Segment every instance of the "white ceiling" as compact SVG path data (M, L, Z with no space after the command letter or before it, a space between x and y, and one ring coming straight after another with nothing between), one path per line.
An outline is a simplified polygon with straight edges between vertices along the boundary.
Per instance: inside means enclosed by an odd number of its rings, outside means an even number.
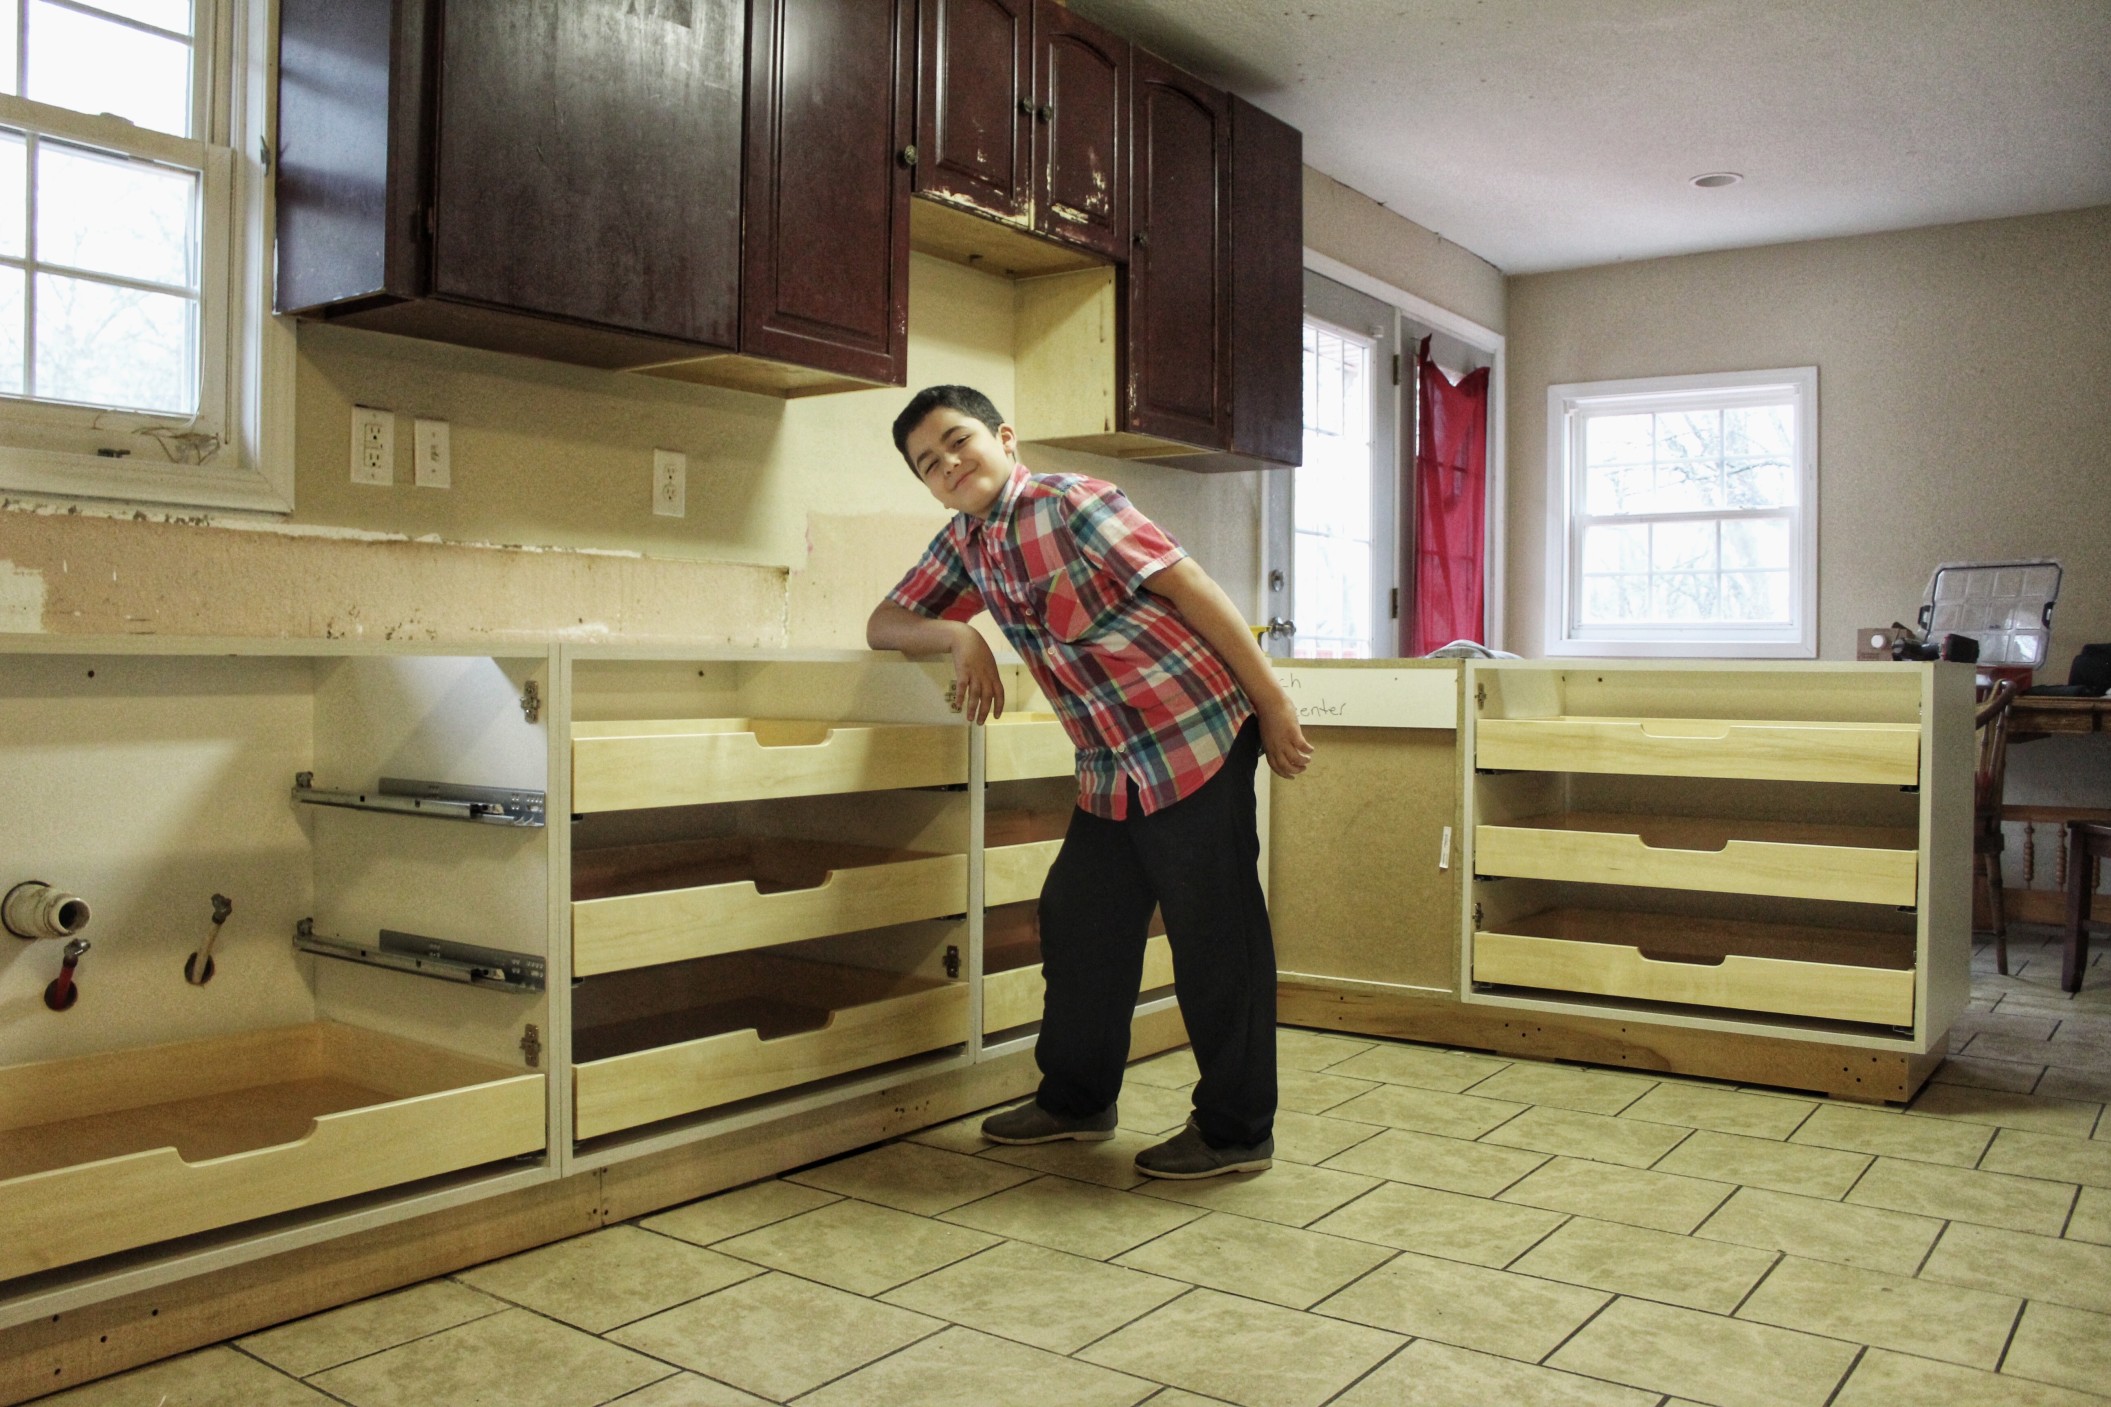
M2111 204L2111 0L1069 0L1073 7L1301 128L1309 164L1513 273ZM1742 184L1711 191L1690 187L1693 175L1742 172Z

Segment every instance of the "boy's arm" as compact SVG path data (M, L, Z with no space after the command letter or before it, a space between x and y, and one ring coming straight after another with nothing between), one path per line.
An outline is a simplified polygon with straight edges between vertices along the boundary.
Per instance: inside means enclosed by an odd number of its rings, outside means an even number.
M954 706L978 725L1003 714L1004 692L993 654L981 634L965 622L923 616L891 600L883 600L869 616L866 635L868 647L875 650L897 650L910 654L950 654L955 674Z
M1146 578L1142 588L1166 600L1227 664L1257 711L1263 747L1272 769L1283 778L1295 777L1305 769L1313 752L1298 723L1296 709L1235 604L1193 558L1185 558Z

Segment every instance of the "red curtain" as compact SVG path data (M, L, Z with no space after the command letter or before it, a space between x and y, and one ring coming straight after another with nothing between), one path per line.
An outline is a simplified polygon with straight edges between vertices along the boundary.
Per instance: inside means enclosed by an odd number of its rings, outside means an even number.
M1490 372L1486 367L1470 372L1455 385L1428 357L1429 341L1425 338L1415 353L1421 408L1415 467L1416 543L1414 610L1402 653L1413 657L1459 639L1483 643L1487 412Z

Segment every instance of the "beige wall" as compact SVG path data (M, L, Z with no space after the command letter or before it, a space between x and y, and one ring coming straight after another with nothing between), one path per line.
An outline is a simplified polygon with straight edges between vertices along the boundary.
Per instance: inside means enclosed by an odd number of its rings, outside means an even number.
M1855 627L1911 617L1938 562L2052 555L2066 567L2051 653L2059 680L2079 644L2111 639L2111 207L2085 211L1625 264L1510 280L1508 312L1508 636L1512 649L1534 655L1545 641L1546 390L1555 383L1816 364L1818 368L1820 545L1819 640L1821 657L1852 659Z
M1305 245L1496 332L1505 332L1507 295L1504 276L1493 264L1323 173L1306 166L1303 175Z
M888 429L907 393L891 388L790 401L565 366L344 329L302 327L296 393L296 510L286 522L211 514L115 514L92 505L10 503L0 514L0 630L435 639L515 638L682 639L768 645L861 646L863 618L945 519L895 456ZM1011 286L1002 280L919 255L912 261L909 384L975 383L1006 408L1013 399ZM1114 479L1191 549L1247 605L1258 573L1255 475L1208 475L1030 449L1029 464ZM397 482L388 488L352 485L347 464L351 405L381 406L397 413ZM452 488L425 490L411 484L411 420L421 415L451 423ZM648 493L653 448L679 449L689 456L686 518L654 518Z

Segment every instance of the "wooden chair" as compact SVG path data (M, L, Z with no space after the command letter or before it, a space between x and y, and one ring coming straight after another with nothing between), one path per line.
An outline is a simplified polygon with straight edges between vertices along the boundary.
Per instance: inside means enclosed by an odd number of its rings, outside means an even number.
M2005 911L2000 862L2005 845L2001 814L2005 767L2009 708L2017 692L2014 680L2004 679L1997 681L1976 711L1977 752L1974 777L1974 862L1977 875L1986 884L1988 913L1995 940L1997 971L2005 976L2008 972Z
M2069 848L2067 870L2067 918L2061 980L2062 989L2071 993L2078 992L2086 964L2091 903L2097 880L2097 867L2095 863L2111 855L2111 824L2078 822L2068 824Z

